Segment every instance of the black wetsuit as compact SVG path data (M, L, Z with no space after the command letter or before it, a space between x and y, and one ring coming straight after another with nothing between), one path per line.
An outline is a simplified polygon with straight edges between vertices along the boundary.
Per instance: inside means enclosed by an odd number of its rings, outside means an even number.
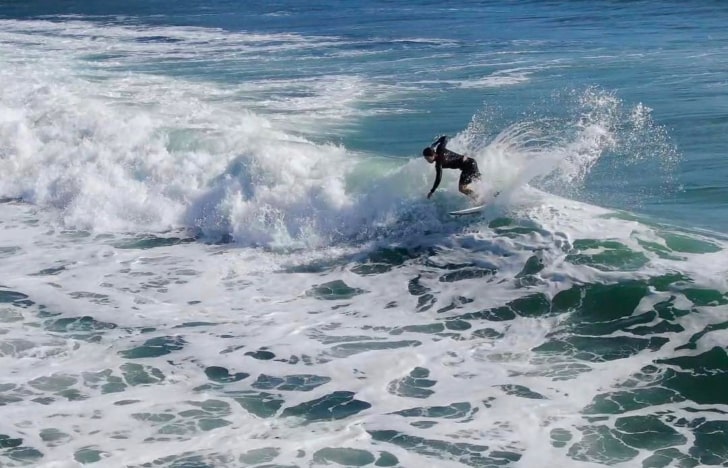
M473 181L480 178L479 170L476 162L473 158L462 155L446 149L447 137L442 136L430 146L434 149L436 156L435 160L436 168L436 178L433 186L431 192L435 191L441 182L442 172L442 168L451 169L460 169L461 173L459 181L459 186L468 185Z

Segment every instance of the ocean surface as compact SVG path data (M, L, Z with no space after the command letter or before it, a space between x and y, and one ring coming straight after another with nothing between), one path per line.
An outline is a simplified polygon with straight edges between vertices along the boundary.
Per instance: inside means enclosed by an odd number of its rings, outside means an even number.
M226 0L43 1L0 1L0 466L179 468L356 466L379 467L728 467L728 2L711 1L310 1L241 2ZM475 187L489 206L476 216L454 217L447 213L470 205L457 190L458 171L446 170L440 189L427 200L436 172L419 154L440 134L450 135L449 149L474 156L484 177Z

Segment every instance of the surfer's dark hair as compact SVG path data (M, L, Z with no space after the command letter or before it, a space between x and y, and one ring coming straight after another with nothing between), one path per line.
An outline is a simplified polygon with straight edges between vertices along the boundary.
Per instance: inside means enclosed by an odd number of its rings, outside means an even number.
M430 147L427 147L423 149L422 154L423 156L428 157L433 155L434 154L434 150Z

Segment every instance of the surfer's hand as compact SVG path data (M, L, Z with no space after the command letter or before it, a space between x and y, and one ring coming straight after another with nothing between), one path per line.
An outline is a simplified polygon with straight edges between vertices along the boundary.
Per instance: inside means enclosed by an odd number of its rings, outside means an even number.
M430 199L433 194L433 193L434 192L430 191L427 196L427 199Z

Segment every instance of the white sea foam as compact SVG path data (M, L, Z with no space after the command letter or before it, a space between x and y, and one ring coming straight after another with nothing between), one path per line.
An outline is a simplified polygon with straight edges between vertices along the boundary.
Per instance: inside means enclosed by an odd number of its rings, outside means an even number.
M514 69L510 70L501 70L484 77L461 81L459 84L461 88L486 88L508 86L519 84L528 81L533 71L525 69Z
M71 459L85 448L99 449L109 464L144 464L168 455L217 453L221 466L254 448L275 447L278 463L301 463L296 454L305 450L304 460L325 447L347 447L394 454L402 464L429 463L430 459L391 444L372 442L371 431L396 430L435 440L450 440L523 453L522 466L540 466L544 456L565 466L585 466L570 460L548 443L552 429L574 430L584 423L579 411L597 396L660 357L672 357L674 345L655 353L639 353L613 366L609 362L588 364L589 371L562 380L552 378L548 361L542 362L533 350L560 328L560 316L482 322L501 338L476 338L475 328L454 332L459 340L425 330L471 312L493 308L523 296L523 290L478 277L443 283L448 266L464 262L497 270L496 278L510 282L534 250L540 251L544 266L537 289L551 296L575 284L610 282L657 275L677 268L703 282L701 271L708 265L722 265L710 273L726 276L725 246L713 253L669 260L641 249L638 239L657 239L655 228L613 217L605 210L535 193L541 204L527 203L518 211L543 225L544 231L516 239L496 235L482 224L449 239L429 236L435 250L424 267L416 258L379 275L360 275L351 270L356 264L340 258L338 267L311 274L280 269L342 255L355 260L357 248L281 255L260 250L185 244L146 250L116 248L122 239L67 235L63 230L47 231L53 222L27 205L1 205L5 243L20 249L3 260L4 288L30 293L30 300L62 315L40 319L36 306L9 309L20 314L19 321L5 323L2 341L6 377L2 383L30 388L37 397L77 388L85 400L58 400L47 406L14 403L2 411L28 446L42 447L48 462ZM339 391L349 391L373 406L340 422L300 424L295 417L256 418L233 399L257 394L249 385L261 374L276 376L308 374L325 377L330 381L306 392L268 390L288 408ZM650 262L637 272L596 270L564 261L573 240L606 235L650 256ZM457 401L472 408L451 419L420 417L438 423L426 429L413 429L410 419L392 413L418 407L447 407ZM45 333L31 323L49 325L54 319L86 316L118 328L99 329L101 340L88 340L91 331ZM127 359L122 354L156 336L184 337L184 345L167 356ZM395 384L416 368L427 369L434 386L421 387L427 398L409 396ZM239 382L193 390L209 382L202 371L212 365L252 375ZM309 293L318 286L339 280L361 293L328 302ZM719 317L718 313L684 319L685 332L672 337L677 344ZM421 299L406 290L414 277L432 296L437 306L423 309ZM521 384L546 399L528 399L504 395L501 386ZM49 427L66 435L62 445L50 446L37 435ZM112 394L100 391L117 374L124 389ZM276 356L276 360L257 360L245 354L263 349ZM229 424L210 431L198 418L219 419ZM134 384L134 371L146 376L144 385ZM409 244L425 248L427 235ZM61 268L55 273L37 273L51 267ZM719 337L714 333L706 338L706 346ZM655 293L654 304L668 295ZM192 321L201 325L176 328ZM462 466L456 460L441 466ZM381 343L394 348L376 350Z
M66 226L87 229L112 230L163 229L190 221L204 229L213 227L232 210L234 219L249 220L252 215L237 201L243 193L242 200L271 211L306 200L317 200L321 203L346 203L346 196L338 185L344 174L341 161L345 151L328 144L316 145L245 109L237 100L228 101L237 90L141 75L107 78L100 82L79 78L70 59L80 50L72 50L70 54L59 54L52 64L37 65L29 57L3 68L0 135L4 158L0 159L3 175L0 190L4 196L19 197L39 205L57 207ZM320 89L309 98L284 98L270 108L290 111L285 123L302 131L313 113L319 130L323 124L318 108L334 121L343 117L346 108L366 87L359 81L336 88L329 77L322 82L310 81L311 88ZM88 26L62 26L42 22L30 24L40 28L87 31ZM105 32L116 42L125 28ZM212 198L217 205L210 214L206 211ZM224 192L229 199L215 197Z
M264 95L272 89L293 86L293 82L273 82L263 91L255 81L239 89L145 75L109 77L99 83L79 78L72 66L74 54L59 57L52 77L28 60L4 70L0 134L7 155L0 163L7 177L0 181L2 194L57 208L66 227L98 230L161 230L179 226L198 229L212 239L230 234L242 244L291 247L328 245L333 241L355 237L367 239L373 225L389 229L413 205L407 200L420 195L422 184L427 185L427 167L416 160L380 179L373 191L358 193L348 190L345 181L358 156L337 145L313 143L300 133L307 128L320 130L327 120L336 121L365 99L366 83L356 78L330 77L294 84L300 89L309 89L304 96L293 96L262 104L267 114L253 113L235 95L241 91ZM455 150L461 145L478 160L488 185L483 191L502 190L502 201L534 181L557 180L559 184L577 186L601 155L616 144L619 101L608 93L589 91L582 96L577 120L560 125L560 133L539 121L521 121L505 129L491 141L485 142L477 122L452 141ZM447 173L442 187L453 187L455 174ZM635 109L632 116L642 123L646 113ZM286 111L285 119L277 119L274 113ZM106 32L115 41L119 32ZM427 231L427 222L414 228ZM36 27L52 28L44 22Z
M78 24L28 23L28 47L5 57L0 74L0 195L22 198L26 201L0 203L0 311L0 350L3 433L44 454L29 461L40 466L76 466L98 459L97 466L172 464L170 457L198 456L215 466L327 463L327 450L349 448L357 458L395 456L400 466L461 466L487 464L487 457L516 466L591 466L578 455L591 449L588 431L599 428L582 413L597 397L620 389L658 359L694 355L721 341L725 306L709 304L672 321L682 329L653 334L670 340L664 347L628 350L620 359L585 359L536 349L570 335L570 311L513 312L513 302L536 297L548 301L570 288L646 280L678 271L703 288L726 291L726 243L556 196L535 188L553 183L576 187L604 152L622 143L623 106L611 93L581 92L574 118L556 122L535 119L514 123L490 140L478 120L451 140L453 150L468 152L478 160L488 189L503 193L484 215L471 220L453 220L444 211L462 202L454 192L456 173L447 172L435 201L423 201L422 188L430 184L433 169L419 160L389 166L364 189L346 179L368 162L340 145L316 141L295 126L309 122L307 112L337 118L366 96L367 82L344 76L311 81L308 94L262 107L291 113L283 119L249 109L236 93L265 93L290 83L275 82L267 89L190 82L141 72L120 76L107 69L82 79L76 54L99 50L89 38L89 29L131 58L138 49L119 40L127 35L133 45L148 34L210 43L212 36L260 45L256 53L309 42L297 36L252 38L199 29L167 28L144 30ZM694 305L677 280L667 290L649 286L632 313L637 316L668 300L689 311ZM599 417L613 429L619 416L652 415L665 410L680 418L694 410L676 402ZM622 247L637 260L580 262L579 258L618 251ZM23 24L8 22L2 34L19 44ZM640 106L630 112L636 127L645 126L650 112ZM693 350L677 349L703 330L709 330ZM160 41L156 53L173 54L175 41ZM297 405L319 400L318 410L295 411ZM228 236L236 242L217 245L203 243ZM189 230L203 234L202 241L190 239ZM689 427L675 429L691 441ZM621 328L606 337L629 335ZM530 261L540 268L524 274ZM577 249L576 241L596 241Z

